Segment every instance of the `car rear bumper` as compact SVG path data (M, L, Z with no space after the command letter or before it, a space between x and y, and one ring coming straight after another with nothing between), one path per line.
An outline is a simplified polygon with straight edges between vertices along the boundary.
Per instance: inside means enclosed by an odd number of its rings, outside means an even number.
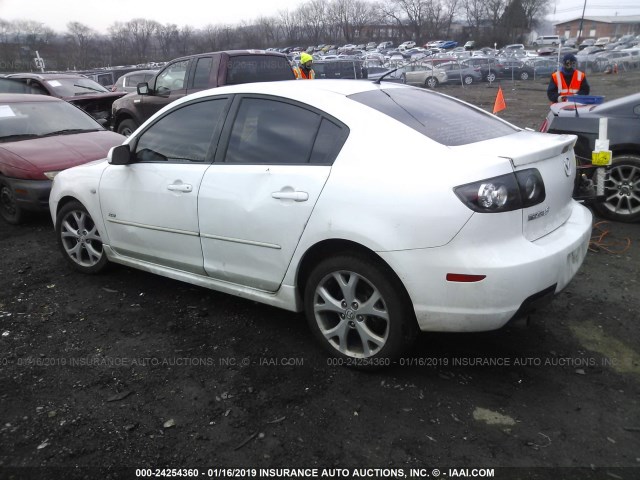
M48 180L30 180L10 178L5 177L4 180L13 191L16 202L20 208L29 211L45 212L49 210L49 197L52 185L52 181Z
M436 248L378 253L399 275L411 298L420 329L426 331L466 332L495 330L505 325L509 320L526 312L545 298L562 290L576 274L586 255L592 227L592 216L589 209L573 201L571 214L568 220L556 230L533 242L527 240L523 237L507 239L490 243L474 241L474 235L460 234L449 244ZM446 281L447 273L475 275L487 275L483 280L466 283ZM471 233L483 223L482 218L476 218L477 226L471 225L474 221L473 216L463 231L468 229ZM500 237L497 231L496 240Z

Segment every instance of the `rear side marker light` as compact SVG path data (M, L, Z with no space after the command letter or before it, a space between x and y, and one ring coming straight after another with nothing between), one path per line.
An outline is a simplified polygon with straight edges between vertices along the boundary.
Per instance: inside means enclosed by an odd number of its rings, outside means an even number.
M478 282L486 278L486 275L473 275L463 274L449 273L445 276L447 281L455 282L466 283Z

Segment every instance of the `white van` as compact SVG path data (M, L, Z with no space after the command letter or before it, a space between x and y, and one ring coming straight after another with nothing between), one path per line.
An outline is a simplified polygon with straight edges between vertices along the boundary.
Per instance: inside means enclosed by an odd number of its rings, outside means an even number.
M557 35L548 35L546 36L540 36L534 41L533 45L536 46L550 45L555 46L559 46L561 43L560 37Z

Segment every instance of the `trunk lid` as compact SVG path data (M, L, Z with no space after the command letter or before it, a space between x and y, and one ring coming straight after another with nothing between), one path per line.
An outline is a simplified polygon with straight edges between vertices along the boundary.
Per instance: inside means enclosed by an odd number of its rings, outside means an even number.
M572 197L576 174L576 162L573 148L577 137L573 135L556 135L527 131L522 131L517 133L489 140L482 143L483 148L493 152L496 156L509 160L515 172L533 168L538 170L543 179L546 195L544 201L538 204L522 210L523 227L523 234L526 239L533 241L550 233L566 222L571 213ZM471 146L477 149L479 144L475 144Z

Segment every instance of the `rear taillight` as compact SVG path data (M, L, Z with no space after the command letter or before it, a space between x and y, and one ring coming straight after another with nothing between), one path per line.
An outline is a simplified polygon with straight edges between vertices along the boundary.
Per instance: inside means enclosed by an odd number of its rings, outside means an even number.
M529 207L543 202L546 197L544 182L538 170L532 168L464 185L454 188L455 193L465 205L475 212L484 213L495 213L511 211Z

